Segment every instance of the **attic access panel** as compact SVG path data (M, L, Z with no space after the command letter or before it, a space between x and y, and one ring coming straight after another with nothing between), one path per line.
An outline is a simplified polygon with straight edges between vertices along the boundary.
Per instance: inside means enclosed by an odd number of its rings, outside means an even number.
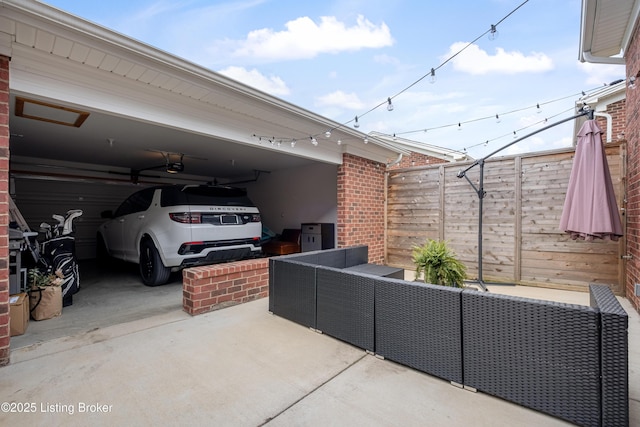
M22 117L57 124L75 127L80 127L88 117L90 113L83 111L40 101L20 97L16 97L15 104L15 116Z

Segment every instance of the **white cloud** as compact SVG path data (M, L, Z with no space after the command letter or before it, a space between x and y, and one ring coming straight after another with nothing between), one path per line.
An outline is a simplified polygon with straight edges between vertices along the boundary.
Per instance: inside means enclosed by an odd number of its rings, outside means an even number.
M490 73L509 74L513 74L529 72L541 72L548 71L554 68L553 59L542 53L533 52L527 55L517 51L508 52L501 48L496 48L496 52L493 56L476 45L471 45L459 54L451 61L453 65L454 69L474 75L481 75ZM444 61L462 50L468 43L462 42L458 42L451 45L448 53L440 59Z
M595 87L604 85L621 78L625 78L625 66L623 65L604 64L586 63L579 63L579 68L588 75L586 83Z
M288 95L290 90L282 79L276 76L265 76L256 69L248 70L242 67L231 66L219 71L219 73L272 95L279 96Z
M346 109L357 110L362 109L366 106L359 98L355 93L346 93L339 90L320 97L316 100L316 105L322 107L337 106Z
M278 31L268 28L251 31L245 40L240 42L241 46L234 51L235 56L277 60L312 58L322 53L337 53L345 51L354 51L366 48L378 48L392 45L393 41L388 26L383 23L378 27L362 16L358 16L356 25L349 27L332 16L321 17L319 25L308 17L300 17L285 24L286 30Z

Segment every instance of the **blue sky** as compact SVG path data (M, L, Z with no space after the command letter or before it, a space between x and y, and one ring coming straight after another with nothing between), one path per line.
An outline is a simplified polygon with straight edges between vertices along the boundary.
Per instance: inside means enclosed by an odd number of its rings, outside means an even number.
M47 0L48 4L248 84L275 96L341 123L351 122L358 115L361 132L376 131L438 146L467 151L472 157L482 157L543 126L573 115L571 109L582 91L588 92L625 76L624 67L598 64L581 64L578 60L581 0L530 0L520 7L524 0L344 0L322 1L278 0L131 0L127 1ZM500 154L544 150L570 146L574 126L570 121L515 144ZM467 45L517 8L519 8L497 26L498 36L492 41L485 35L463 50ZM389 97L393 97L394 111L387 111L384 105ZM435 83L428 77L420 81L433 68L437 69ZM367 112L382 102L384 106Z

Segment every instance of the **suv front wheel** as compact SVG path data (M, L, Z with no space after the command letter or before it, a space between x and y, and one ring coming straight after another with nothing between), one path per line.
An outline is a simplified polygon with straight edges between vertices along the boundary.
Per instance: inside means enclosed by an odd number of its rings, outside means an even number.
M143 240L140 245L140 254L139 265L141 277L145 285L150 286L157 286L167 283L171 272L169 268L165 267L156 248L151 239L148 238Z

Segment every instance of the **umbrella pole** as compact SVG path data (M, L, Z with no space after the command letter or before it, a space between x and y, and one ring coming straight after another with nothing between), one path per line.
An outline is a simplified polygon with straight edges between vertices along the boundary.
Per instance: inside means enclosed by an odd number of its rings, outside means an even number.
M482 245L483 239L483 201L486 195L484 188L484 170L485 160L513 145L538 133L566 122L572 120L579 118L586 115L590 121L593 119L593 111L586 104L577 115L562 120L542 128L515 140L484 157L476 161L468 167L457 174L458 178L465 178L475 191L479 199L478 230L478 276L477 280L468 283L476 283L482 290L487 291L486 283L483 279L483 249ZM479 166L479 184L477 188L466 174L471 169L476 166ZM513 283L490 283L496 285L516 285Z

